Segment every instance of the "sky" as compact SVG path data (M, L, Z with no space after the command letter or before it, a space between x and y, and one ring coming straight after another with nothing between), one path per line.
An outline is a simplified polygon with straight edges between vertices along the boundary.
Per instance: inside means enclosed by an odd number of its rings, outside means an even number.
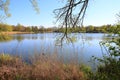
M12 16L6 19L6 23L13 25L17 25L18 23L26 26L39 26L50 27L57 26L57 24L55 24L56 18L55 20L55 15L53 14L53 10L61 7L64 6L64 3L60 2L63 0L38 0L38 4L40 9L40 13L38 14L37 14L32 5L29 1L30 0L11 0L9 7L9 12L10 12ZM85 26L90 25L98 26L102 25L111 24L115 24L117 20L116 18L116 14L120 12L120 0L90 0L85 17L84 24Z

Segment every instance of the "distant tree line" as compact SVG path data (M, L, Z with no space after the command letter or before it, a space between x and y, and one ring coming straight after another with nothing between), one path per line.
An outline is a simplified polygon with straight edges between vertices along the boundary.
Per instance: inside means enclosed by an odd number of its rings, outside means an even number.
M12 25L4 24L0 23L0 32L10 32L14 31L25 32L33 32L38 33L42 32L40 33L47 32L54 32L56 29L56 27L52 28L44 28L44 26L38 26L40 27L36 26L29 26L27 27L20 24L18 24L15 26L16 25Z
M119 28L120 30L120 25L106 25L98 26L88 25L90 26L80 27L72 28L68 28L68 34L69 32L72 33L70 32L74 33L79 32L84 33L82 32L87 33L110 33L117 30L114 30L117 28L115 27L119 27L117 29ZM65 28L61 28L57 29L58 30L54 32L64 32L65 30Z
M58 32L58 33L66 31L65 30L65 28L58 28L56 27L46 28L43 26L38 26L40 27L36 26L29 26L27 27L20 24L15 25L17 26L13 25L3 24L1 22L0 27L0 32L3 32L1 31L6 32L18 31L21 32L33 32L37 33L50 32ZM83 32L86 33L107 33L114 32L115 34L116 29L115 31L116 27L118 27L117 29L117 31L119 27L119 29L120 31L120 25L106 25L98 26L88 25L90 26L80 27L72 28L68 28L67 32L70 33L74 33L78 32L83 33Z

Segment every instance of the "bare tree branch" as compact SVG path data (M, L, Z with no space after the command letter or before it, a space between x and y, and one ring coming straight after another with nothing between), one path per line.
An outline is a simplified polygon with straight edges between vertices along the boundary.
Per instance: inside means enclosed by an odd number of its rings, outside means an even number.
M9 17L10 16L9 12L9 8L10 0L0 0L0 11L4 11L5 15ZM39 9L38 2L37 0L29 0L33 6L33 7L37 13L39 13Z
M117 15L118 23L119 25L120 23L120 11Z
M10 16L9 12L9 8L10 0L0 0L0 11L4 11L5 14L8 18Z
M88 4L89 0L67 0L66 5L64 7L57 9L54 10L54 12L57 18L57 21L62 21L61 25L62 23L62 27L65 27L65 29L63 37L62 36L61 40L62 42L63 38L67 37L65 38L69 37L67 35L68 27L74 28L79 26L83 26L83 22L84 20L85 14ZM76 8L77 6L77 10Z
M67 1L67 3L64 7L57 9L54 10L54 12L57 17L57 21L61 20L60 21L62 20L63 22L63 26L67 27L65 28L69 27L73 27L73 28L77 26L78 21L80 21L81 26L82 24L84 19L85 13L88 5L88 1L90 0L71 0ZM75 10L76 7L79 7L80 9L76 11ZM75 11L77 14L74 14Z
M4 1L0 0L0 10L4 9L3 8L3 2Z
M33 7L37 13L39 13L39 11L40 13L38 4L37 0L28 0L32 3Z

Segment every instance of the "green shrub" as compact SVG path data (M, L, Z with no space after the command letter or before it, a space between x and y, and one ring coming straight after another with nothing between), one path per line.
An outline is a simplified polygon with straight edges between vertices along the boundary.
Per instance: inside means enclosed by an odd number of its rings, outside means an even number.
M102 48L104 48L104 50L105 50L107 54L102 53L104 54L102 58L99 58L95 57L93 58L102 64L100 65L99 65L96 72L92 74L91 80L120 80L120 31L119 33L120 29L120 26L116 26L118 27L113 27L116 29L112 30L112 33L116 36L112 36L113 38L111 40L103 42L100 43Z

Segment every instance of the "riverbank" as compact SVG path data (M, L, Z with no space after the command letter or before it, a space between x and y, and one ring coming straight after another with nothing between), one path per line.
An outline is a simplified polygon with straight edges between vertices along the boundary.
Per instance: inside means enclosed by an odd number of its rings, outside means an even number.
M16 32L13 31L11 32L2 32L0 33L9 35L14 34L33 34L35 32L22 32L14 31Z
M51 57L43 55L38 55L34 57L36 58L31 58L31 64L27 63L22 61L21 58L17 57L14 57L7 54L0 54L0 80L88 80L87 77L87 76L83 69L87 70L87 67L86 69L83 67L79 65L72 63L66 64L61 61L60 61L56 59L54 58L56 57Z

